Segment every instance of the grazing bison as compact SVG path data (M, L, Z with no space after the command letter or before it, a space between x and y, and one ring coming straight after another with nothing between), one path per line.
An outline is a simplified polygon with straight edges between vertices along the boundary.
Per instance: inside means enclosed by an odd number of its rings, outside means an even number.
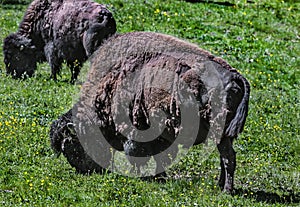
M167 35L148 32L134 32L121 35L116 35L107 40L93 55L91 59L91 66L87 80L83 85L79 100L70 111L63 115L51 125L50 136L52 148L58 153L62 152L77 171L84 172L100 171L96 166L107 168L113 156L109 148L113 151L124 151L130 163L138 168L144 165L152 155L156 163L155 176L164 175L165 166L169 164L176 155L180 143L184 148L203 143L212 138L220 153L221 169L219 184L222 189L229 192L233 190L233 180L236 163L235 152L232 147L233 141L243 129L247 115L250 87L246 79L225 61L212 55L196 46ZM127 116L129 121L125 121Z
M28 8L25 14L17 32L9 35L4 40L3 53L4 51L4 61L6 66L7 74L11 74L14 78L20 78L26 76L32 76L36 68L38 62L47 61L51 67L51 75L53 79L56 79L58 73L60 72L62 63L65 61L70 68L72 74L71 81L74 82L76 80L83 62L93 53L102 42L105 39L116 32L116 23L110 11L103 5L87 0L34 0Z

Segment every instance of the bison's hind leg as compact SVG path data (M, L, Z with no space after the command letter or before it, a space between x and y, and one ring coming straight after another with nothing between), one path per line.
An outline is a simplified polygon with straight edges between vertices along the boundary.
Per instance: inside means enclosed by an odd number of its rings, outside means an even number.
M217 147L220 153L221 171L221 173L219 181L219 185L223 191L226 191L231 193L233 191L234 173L236 166L236 153L233 148L232 145L233 139L227 137L223 137L220 143Z

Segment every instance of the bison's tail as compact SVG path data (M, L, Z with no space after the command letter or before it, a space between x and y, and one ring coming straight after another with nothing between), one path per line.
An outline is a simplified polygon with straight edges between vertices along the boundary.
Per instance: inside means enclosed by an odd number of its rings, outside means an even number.
M250 86L249 82L241 75L242 74L236 73L234 79L234 80L243 84L241 84L243 87L244 91L244 95L237 109L234 117L231 121L225 132L225 135L229 137L237 137L237 135L243 131L244 123L245 125L246 118L248 114L248 107L250 92Z
M86 51L87 56L90 57L98 48L103 42L103 41L107 39L111 36L116 33L116 24L115 20L111 14L112 13L108 13L104 18L103 22L99 23L95 23L84 33L83 40L83 44Z

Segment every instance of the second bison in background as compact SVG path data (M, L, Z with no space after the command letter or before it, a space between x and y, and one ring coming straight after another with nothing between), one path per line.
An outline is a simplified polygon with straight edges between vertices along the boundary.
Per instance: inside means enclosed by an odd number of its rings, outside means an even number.
M148 32L135 32L122 35L115 35L105 42L94 54L91 59L91 68L89 72L87 81L83 84L79 100L70 111L63 115L51 125L50 136L52 148L58 153L62 152L67 158L70 163L78 172L87 173L95 171L101 173L103 168L108 168L113 160L113 151L124 151L130 163L138 168L145 165L152 156L156 163L156 170L153 176L165 176L165 168L177 154L179 144L185 147L207 142L209 138L215 143L220 153L221 173L219 184L223 190L231 192L233 188L233 180L236 163L235 153L232 146L234 140L243 129L247 117L250 88L248 81L225 61L194 45L167 35Z
M34 0L28 8L19 26L19 30L5 38L3 49L7 73L14 77L19 78L26 76L32 76L39 62L47 61L51 67L51 75L53 79L57 79L57 74L60 72L62 63L65 61L70 68L72 74L71 81L73 82L76 80L83 62L102 44L103 40L116 32L116 23L110 11L103 5L87 0Z

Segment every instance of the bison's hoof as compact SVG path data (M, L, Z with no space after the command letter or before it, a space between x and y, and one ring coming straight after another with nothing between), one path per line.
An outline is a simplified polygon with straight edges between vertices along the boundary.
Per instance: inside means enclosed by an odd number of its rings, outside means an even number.
M160 173L154 176L150 176L142 177L141 179L145 181L154 182L152 181L156 182L161 183L166 183L167 178L167 174L165 172L161 172L163 173Z

